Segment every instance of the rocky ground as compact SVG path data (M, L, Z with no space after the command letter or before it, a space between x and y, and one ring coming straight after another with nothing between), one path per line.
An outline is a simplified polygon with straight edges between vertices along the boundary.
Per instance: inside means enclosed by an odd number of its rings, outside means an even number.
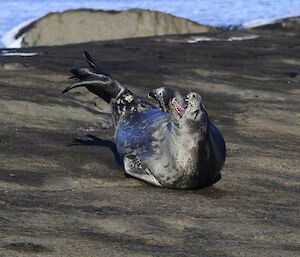
M241 37L240 32L225 32L207 35L221 40L209 42L188 43L192 35L123 40L54 47L25 48L27 52L39 52L35 57L0 56L0 218L0 256L239 256L299 256L299 230L300 102L300 36L294 33L271 30L242 32L252 39L241 41L227 41L231 37ZM113 132L107 106L83 89L78 89L62 97L61 90L71 83L67 80L69 67L85 65L81 55L85 48L101 63L103 69L132 90L145 96L150 89L166 85L172 85L187 92L192 90L201 93L212 120L223 132L227 145L228 154L222 180L210 188L192 191L170 190L151 186L135 179L126 177L117 157L112 139Z

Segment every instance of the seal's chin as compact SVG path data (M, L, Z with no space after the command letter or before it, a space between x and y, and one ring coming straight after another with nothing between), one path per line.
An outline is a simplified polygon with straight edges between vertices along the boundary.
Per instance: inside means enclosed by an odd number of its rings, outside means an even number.
M179 104L179 102L175 99L177 98L173 98L171 101L171 103L174 108L174 109L180 117L181 118L185 113L187 109L187 107L185 107Z

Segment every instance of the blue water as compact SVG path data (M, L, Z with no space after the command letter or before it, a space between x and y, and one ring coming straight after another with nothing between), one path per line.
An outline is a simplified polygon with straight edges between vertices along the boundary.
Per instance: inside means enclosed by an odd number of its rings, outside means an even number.
M142 8L166 12L177 16L187 18L203 24L225 27L232 26L240 26L249 27L270 22L276 19L300 15L300 0L109 0L87 0L83 1L73 0L5 0L0 0L0 39L9 31L16 26L25 21L32 20L40 17L51 11L62 11L68 9L85 8L122 10L134 8Z

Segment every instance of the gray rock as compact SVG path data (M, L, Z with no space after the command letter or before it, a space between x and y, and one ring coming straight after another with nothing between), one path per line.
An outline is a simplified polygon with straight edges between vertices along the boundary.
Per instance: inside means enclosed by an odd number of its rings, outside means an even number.
M195 22L160 12L147 10L134 9L126 11L98 11L86 9L80 10L70 10L62 12L51 13L35 21L24 28L16 35L17 38L23 36L22 46L58 45L71 44L85 42L104 40L110 40L128 38L144 37L171 34L202 33L204 32L217 31L217 29L213 27L201 25Z

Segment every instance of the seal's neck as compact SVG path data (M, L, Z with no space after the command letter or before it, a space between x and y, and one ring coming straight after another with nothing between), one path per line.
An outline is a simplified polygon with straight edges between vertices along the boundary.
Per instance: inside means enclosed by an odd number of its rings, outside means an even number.
M202 153L205 148L204 146L206 141L207 141L207 137L206 133L202 133L199 131L192 133L183 128L174 128L172 131L171 142L172 140L172 147L171 151L176 163L176 168L179 170L183 170L187 173L197 172L197 165L199 157Z

